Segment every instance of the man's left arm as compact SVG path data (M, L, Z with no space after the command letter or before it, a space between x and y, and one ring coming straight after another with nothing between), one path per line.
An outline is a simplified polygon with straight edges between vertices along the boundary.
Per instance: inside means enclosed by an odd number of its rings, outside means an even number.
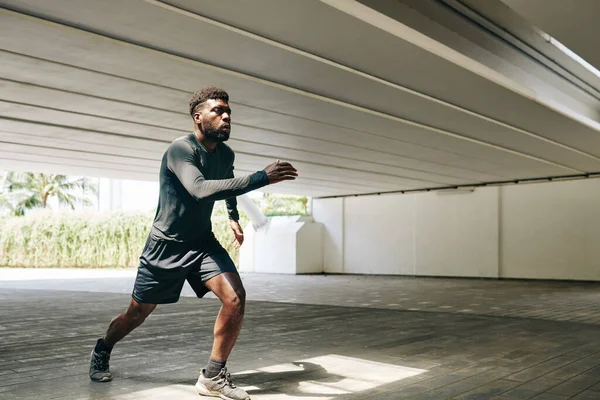
M230 226L234 234L234 247L238 248L242 245L244 240L244 236L243 231L239 223L239 213L237 209L237 197L232 197L225 200L228 213ZM228 174L227 179L234 178L233 169L233 164Z

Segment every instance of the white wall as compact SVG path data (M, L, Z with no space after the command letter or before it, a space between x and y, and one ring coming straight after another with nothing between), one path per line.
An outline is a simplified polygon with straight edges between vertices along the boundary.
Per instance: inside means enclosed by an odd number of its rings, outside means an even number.
M507 277L528 278L600 280L600 179L594 179L507 187L503 188L501 200L502 210L501 253L501 276Z
M498 187L476 189L473 193L448 194L442 195L434 192L411 196L415 201L416 210L415 235L415 253L416 263L415 274L424 275L498 277L498 239L499 235L498 214Z
M324 224L324 271L332 273L349 273L555 279L600 280L600 178L575 181L517 185L501 187L478 188L472 193L441 195L435 192L401 195L386 195L314 200L313 213L315 220Z
M344 226L344 261L343 272L350 273L393 274L414 274L414 246L413 242L414 228L414 198L410 196L382 196L375 201L370 197L353 197L345 199Z

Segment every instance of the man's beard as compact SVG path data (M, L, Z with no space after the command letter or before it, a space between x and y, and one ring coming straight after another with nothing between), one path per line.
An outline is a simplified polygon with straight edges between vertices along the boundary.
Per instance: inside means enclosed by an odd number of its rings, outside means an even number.
M219 142L223 142L228 140L230 136L230 131L223 129L216 129L212 126L207 124L207 125L201 124L204 126L199 126L200 130L206 138Z

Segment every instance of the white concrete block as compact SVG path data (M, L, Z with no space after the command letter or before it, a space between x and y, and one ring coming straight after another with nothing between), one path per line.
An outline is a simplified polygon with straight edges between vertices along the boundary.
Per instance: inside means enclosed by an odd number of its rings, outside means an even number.
M255 231L248 226L250 240L242 246L243 250L240 256L240 270L246 272L291 274L308 273L319 273L323 271L322 234L322 224L313 222L312 217L290 216L271 217L267 224Z

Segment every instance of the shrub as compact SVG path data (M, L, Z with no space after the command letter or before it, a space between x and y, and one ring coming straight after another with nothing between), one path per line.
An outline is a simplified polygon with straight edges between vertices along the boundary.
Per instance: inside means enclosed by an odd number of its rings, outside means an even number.
M143 248L153 220L154 212L143 213L68 211L35 210L28 212L25 216L0 218L0 266L19 267L81 267L92 268L115 267L122 268L137 267L140 254ZM258 201L260 207L266 215L306 215L308 201L306 197L294 197L266 194ZM214 234L238 266L240 252L233 246L233 234L230 228L225 203L221 201L216 203L212 218ZM248 217L240 210L240 223L244 228L249 222Z
M47 210L39 210L22 217L8 217L0 219L0 266L19 267L83 267L92 268L115 267L122 268L137 267L140 254L145 243L154 216L154 212L136 213L112 212L108 213L88 212L54 212ZM233 238L225 208L216 207L213 217L213 229L217 237L237 264L238 252L233 245ZM244 226L249 220L242 214L240 223Z

